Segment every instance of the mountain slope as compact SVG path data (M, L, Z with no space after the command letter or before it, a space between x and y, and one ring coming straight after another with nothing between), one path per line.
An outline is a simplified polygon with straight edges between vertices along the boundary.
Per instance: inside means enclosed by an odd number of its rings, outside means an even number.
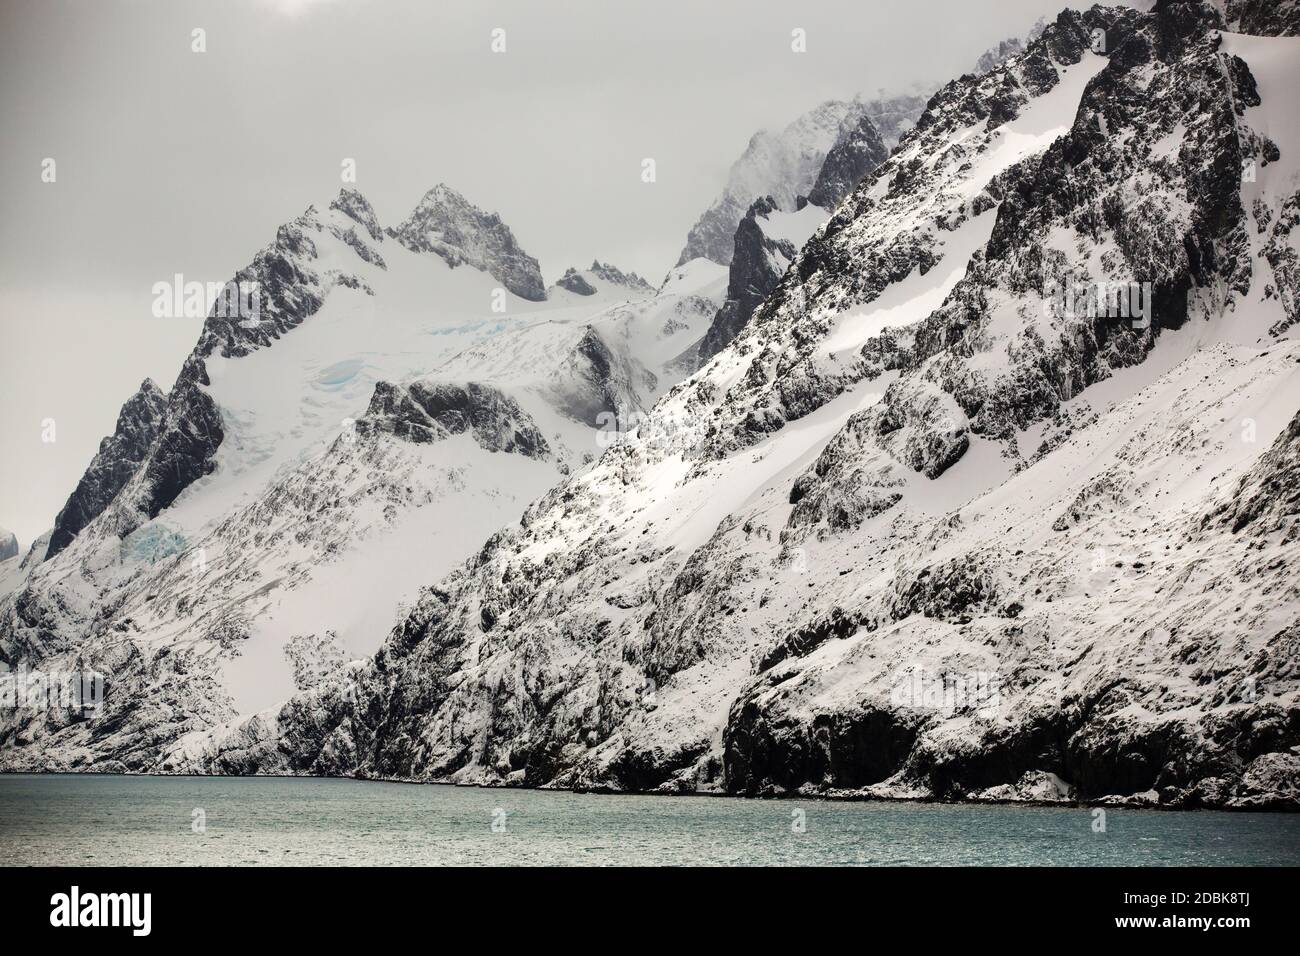
M62 510L57 514L48 552L54 554L61 550L92 520L106 508L131 478L159 435L166 408L167 397L152 380L146 379L136 394L121 409L114 433L102 441L98 452Z

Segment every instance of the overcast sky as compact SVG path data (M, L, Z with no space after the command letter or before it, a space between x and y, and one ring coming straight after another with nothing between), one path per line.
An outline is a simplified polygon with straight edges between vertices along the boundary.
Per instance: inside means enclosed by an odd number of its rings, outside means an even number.
M970 69L979 52L1062 8L1063 0L533 0L95 0L0 0L0 524L15 531L24 547L51 523L125 401L147 374L168 389L199 331L199 320L151 318L152 286L178 272L201 281L224 281L274 236L274 227L338 192L342 160L355 159L360 187L386 226L401 221L429 187L444 181L505 220L549 280L597 257L658 281L675 260L690 226L719 191L732 164L757 129L781 126L822 100L942 81ZM790 34L797 26L807 32L807 53L791 53ZM656 159L657 183L639 180L644 157ZM490 51L493 29L505 29L506 53ZM206 53L191 52L195 27L206 32ZM42 420L55 419L55 442L42 443ZM54 158L56 181L42 182L44 159Z

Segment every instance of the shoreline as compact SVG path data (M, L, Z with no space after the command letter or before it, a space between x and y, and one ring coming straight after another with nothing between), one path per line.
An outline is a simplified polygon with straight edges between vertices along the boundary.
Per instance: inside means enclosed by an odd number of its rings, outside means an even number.
M1300 806L1177 806L1166 804L1135 804L1120 802L1127 798L1073 799L1050 800L997 798L956 800L925 797L893 796L858 792L742 794L704 791L634 791L605 788L539 787L518 785L471 783L403 778L261 773L247 775L89 770L32 771L0 769L0 777L114 777L211 780L314 780L444 787L490 791L514 791L619 797L706 798L757 801L803 800L838 803L908 804L955 807L985 807L1004 806L1034 808L1123 810L1177 813L1217 812L1239 814L1272 814L1287 815L1300 813Z

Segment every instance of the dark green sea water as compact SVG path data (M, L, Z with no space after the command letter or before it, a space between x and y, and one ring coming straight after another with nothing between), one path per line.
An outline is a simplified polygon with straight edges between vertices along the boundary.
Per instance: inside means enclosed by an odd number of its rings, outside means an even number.
M1092 809L596 795L318 779L0 775L0 864L76 865L231 864L609 864L1018 865L1300 865L1300 815L1107 809L1105 832L1094 832ZM206 831L194 833L195 810L202 810Z

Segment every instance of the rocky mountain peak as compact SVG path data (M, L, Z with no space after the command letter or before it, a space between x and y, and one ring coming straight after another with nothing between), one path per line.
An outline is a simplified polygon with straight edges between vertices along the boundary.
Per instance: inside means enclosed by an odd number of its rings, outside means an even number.
M315 205L277 228L274 239L226 284L240 293L233 309L229 300L213 303L195 346L181 370L169 396L148 379L124 406L117 433L106 440L55 523L47 556L54 556L106 509L123 489L127 492L114 507L113 530L122 537L171 504L192 482L214 470L213 458L226 433L222 417L206 387L210 384L207 362L212 356L237 359L269 346L316 313L336 286L371 292L362 274L369 265L384 270L385 263L370 244L383 238L372 207L356 189L344 187L323 216ZM337 239L356 253L356 272L347 267L321 265L320 248ZM340 214L357 225L343 225Z
M1011 37L1001 41L986 51L977 59L974 72L978 75L986 73L1000 66L1011 58L1024 52L1028 45L1038 38L1046 30L1048 20L1041 16L1024 38Z
M372 239L376 241L382 241L383 233L372 206L366 198L354 186L343 186L336 198L331 203L329 208L343 213L366 229Z
M490 274L516 295L532 301L545 300L545 287L537 260L524 252L509 228L496 213L485 212L446 184L439 184L427 192L408 218L388 234L413 252L431 252L441 257L453 268L465 264Z
M556 285L578 295L589 296L596 293L598 287L588 280L588 276L599 284L615 286L646 295L652 295L655 290L646 280L634 272L625 273L611 264L593 260L592 265L585 273L571 266Z
M645 279L634 272L625 272L608 263L602 263L598 260L593 260L590 271L598 278L613 284L626 287L649 294L653 293L654 289Z
M1003 64L944 86L889 156L820 221L767 195L746 202L732 252L762 268L733 268L734 291L763 303L706 367L666 393L634 430L445 577L425 588L374 658L235 725L221 712L195 721L188 700L137 698L112 717L113 737L67 732L106 766L187 771L337 774L464 783L642 790L1019 800L1045 777L1066 782L1049 793L1115 804L1296 808L1300 714L1295 668L1295 518L1300 425L1291 405L1300 347L1282 317L1296 299L1292 171L1275 165L1294 76L1250 37L1215 36L1225 5L1168 1L1147 12L1115 7L1064 13ZM494 386L382 383L359 430L367 438L396 435L413 449L468 433L485 447L535 457L546 437ZM638 368L590 323L550 387L582 423L632 408ZM1049 282L1151 284L1155 305L1146 324L1053 311ZM463 255L444 231L475 216L444 194L433 220L407 237L443 255ZM59 595L12 602L10 634L41 636ZM1243 184L1243 158L1268 159L1255 183ZM25 729L35 762L52 738ZM968 689L945 701L952 674Z
M358 422L358 432L375 431L388 432L415 443L431 443L452 435L470 432L477 443L488 451L520 454L534 458L546 458L551 454L545 437L531 417L511 398L493 387L474 382L463 384L418 381L402 386L381 381L377 384L365 417Z
M1240 33L1270 36L1300 36L1300 0L1218 0L1218 5L1223 11L1227 28Z
M560 287L579 295L587 296L594 295L596 291L595 287L590 284L576 268L571 267L566 270L564 275L556 284Z
M1011 57L1023 52L1024 44L1017 38L1010 38L1000 42L982 54L977 60L975 66L975 74L981 74L986 73L1000 65Z
M837 192L841 197L894 147L926 107L926 97L916 92L888 93L882 90L878 97L826 101L804 114L779 131L762 130L752 136L743 155L733 165L723 192L691 228L677 265L702 257L723 265L731 265L736 228L753 201L769 195L781 209L793 210L801 197L808 197L823 174L827 180L814 204L822 206Z

